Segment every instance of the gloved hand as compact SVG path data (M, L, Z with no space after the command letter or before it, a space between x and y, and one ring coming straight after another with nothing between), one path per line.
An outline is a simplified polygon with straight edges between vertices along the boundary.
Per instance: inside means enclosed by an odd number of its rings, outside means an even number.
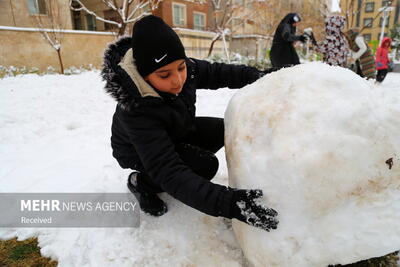
M306 34L303 34L299 36L299 41L302 41L300 42L305 43L306 42L308 38Z
M257 203L259 199L263 196L262 190L253 190L233 189L233 196L231 204L231 217L239 220L255 227L268 231L268 232L272 229L276 229L277 227L278 221L275 217L279 214L276 211L263 205L264 204Z
M378 62L376 63L377 67L383 67L383 64L380 62Z
M262 71L262 72L264 75L267 74L280 70L280 68L272 67L271 68L267 68Z

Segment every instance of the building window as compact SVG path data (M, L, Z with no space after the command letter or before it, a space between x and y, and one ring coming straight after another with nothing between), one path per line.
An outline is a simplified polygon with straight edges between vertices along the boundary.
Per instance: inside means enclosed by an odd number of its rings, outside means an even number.
M96 20L94 16L89 14L84 17L86 17L87 29L87 30L92 31L96 31Z
M370 13L370 12L374 12L374 4L376 3L372 2L368 2L367 4L366 2L365 8L365 12Z
M390 17L389 15L386 19L385 27L388 27L389 25ZM383 17L380 18L379 27L382 27L383 19Z
M186 26L186 5L183 4L173 3L173 22L174 26Z
M30 15L31 14L47 14L46 9L46 7L45 0L27 0L28 7Z
M82 20L80 11L72 11L72 18L74 30L81 30L83 29L82 24Z
M371 40L371 34L364 34L363 37L364 39L368 44Z
M205 30L205 25L206 17L204 13L195 12L193 13L194 25L194 29L197 30Z
M366 28L372 28L373 23L373 19L371 18L365 18L364 21L364 25L362 25Z

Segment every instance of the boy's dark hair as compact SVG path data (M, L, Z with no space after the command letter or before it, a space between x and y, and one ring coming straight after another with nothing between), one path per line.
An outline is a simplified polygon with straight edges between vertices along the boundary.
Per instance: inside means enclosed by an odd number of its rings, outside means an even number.
M178 59L185 59L186 57L185 51L182 43L180 39L173 29L160 18L153 15L149 15L136 22L133 28L132 39L132 47L134 60L138 70L142 77L144 77L158 69Z

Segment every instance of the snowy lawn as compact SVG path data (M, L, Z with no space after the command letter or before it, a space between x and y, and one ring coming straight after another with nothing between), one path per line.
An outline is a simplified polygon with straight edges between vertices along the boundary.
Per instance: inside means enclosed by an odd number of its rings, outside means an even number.
M104 85L98 72L87 72L79 75L66 76L58 75L39 76L35 75L27 75L0 80L0 192L127 192L126 181L129 170L122 170L111 155L110 138L111 119L116 102L103 92ZM60 266L239 266L243 265L243 258L232 231L221 218L216 218L205 215L178 202L165 194L161 195L169 207L169 212L160 218L156 218L142 214L140 228L78 228L0 229L0 239L37 237L43 255L58 260ZM235 90L221 89L217 91L202 90L198 91L197 115L223 117L225 109ZM400 73L389 73L385 81L376 87L380 90L400 90ZM217 153L220 160L220 169L214 181L223 184L227 184L227 172L224 151Z

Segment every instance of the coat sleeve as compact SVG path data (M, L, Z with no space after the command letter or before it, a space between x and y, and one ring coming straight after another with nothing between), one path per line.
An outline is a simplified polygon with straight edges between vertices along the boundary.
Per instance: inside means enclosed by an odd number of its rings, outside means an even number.
M241 88L255 81L264 75L265 73L253 67L249 67L244 65L239 65L219 63L211 63L207 61L203 60L192 59L196 65L195 67L197 76L196 83L196 88L205 89L215 89L227 87L232 89L237 88Z
M357 60L358 59L367 51L367 46L365 42L363 37L361 36L357 36L355 40L355 42L359 48L359 49L357 52L353 52L352 55L353 59Z
M130 141L134 147L145 169L154 182L170 195L187 205L209 215L227 217L230 213L230 203L232 200L232 194L226 190L226 186L215 184L194 173L191 169L184 164L175 150L175 147L169 137L161 119L144 115L132 115L127 112L120 118L129 136Z
M382 52L382 48L380 46L377 50L375 58L376 63L380 62L381 64L382 62L381 56Z
M292 34L290 25L288 24L284 24L282 30L281 35L284 40L288 42L300 41L300 36L298 36L294 34Z

